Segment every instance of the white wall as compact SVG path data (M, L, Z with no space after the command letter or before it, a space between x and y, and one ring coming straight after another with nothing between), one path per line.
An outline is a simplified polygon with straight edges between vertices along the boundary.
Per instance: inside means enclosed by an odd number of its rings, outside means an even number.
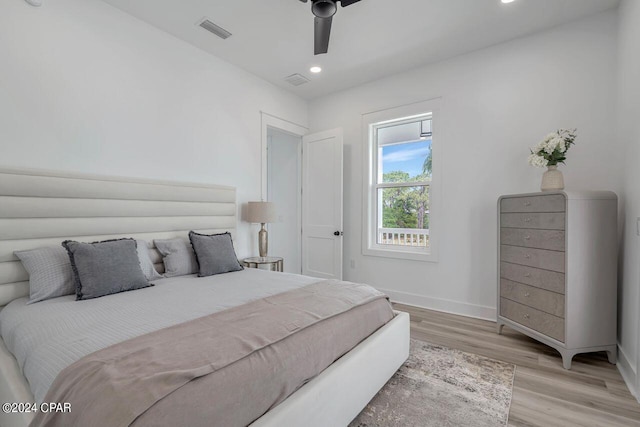
M492 316L495 305L496 199L500 194L538 190L541 172L526 165L527 148L556 127L578 127L580 135L564 169L567 188L609 188L620 192L626 204L620 301L620 342L630 375L636 376L640 294L640 251L635 233L635 218L640 215L639 173L640 149L638 98L640 1L624 0L620 12L620 62L617 58L615 11L391 77L311 102L312 131L343 126L345 133L345 267L354 259L356 268L345 268L346 279L368 282L391 291L398 300L471 315ZM20 0L10 0L0 6L0 165L215 183L238 186L238 202L260 199L260 110L303 125L307 125L307 102L97 0L55 0L35 9ZM360 125L361 114L443 96L441 152L443 199L439 263L430 263L364 257L361 253L363 142ZM256 254L256 228L241 222L236 247L240 256ZM612 130L617 123L623 150L618 150Z
M355 260L355 268L345 268L345 279L366 282L386 290L394 299L423 306L470 315L494 318L496 302L496 202L499 195L539 191L542 170L526 165L527 151L549 132L562 127L577 127L579 134L576 146L569 152L567 166L562 167L568 189L593 188L619 190L621 183L614 132L615 125L617 14L612 11L541 33L380 80L313 101L308 112L312 132L343 126L345 143L345 266ZM361 131L361 114L442 96L440 123L434 123L434 144L440 144L440 157L433 160L442 166L442 204L432 209L440 209L439 262L434 263L363 256L361 247L364 138Z
M640 318L638 313L640 309L640 259L639 238L636 231L636 222L640 214L640 125L638 121L640 113L640 3L636 0L623 0L619 10L619 51L618 74L618 136L626 160L623 164L625 173L622 192L625 204L623 238L621 244L622 253L621 266L621 282L619 292L619 338L620 358L619 367L632 391L636 391L636 397L640 398L640 377L638 370L640 363L640 353L638 347L640 328Z
M97 173L101 174L211 183L237 186L239 203L260 199L261 179L261 110L303 125L307 123L307 102L97 0L65 0L45 1L42 7L35 8L20 0L10 0L0 4L0 165ZM240 257L256 253L257 229L240 222L236 247Z

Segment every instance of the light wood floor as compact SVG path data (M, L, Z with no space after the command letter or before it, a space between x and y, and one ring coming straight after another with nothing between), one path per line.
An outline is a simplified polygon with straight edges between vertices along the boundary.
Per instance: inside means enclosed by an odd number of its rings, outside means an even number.
M515 364L516 371L508 426L592 426L596 427L613 426L640 426L640 405L630 393L615 366L608 363L605 352L574 356L572 370L563 370L560 356L555 350L505 326L502 336L497 334L495 323L398 304L393 304L396 309L410 313L411 319L411 334L413 338Z

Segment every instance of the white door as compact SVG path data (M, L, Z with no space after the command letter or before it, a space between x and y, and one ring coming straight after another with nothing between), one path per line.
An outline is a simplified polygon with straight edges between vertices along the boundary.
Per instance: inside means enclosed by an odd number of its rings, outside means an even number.
M302 170L303 174L302 209L302 274L311 276L332 279L342 279L342 246L343 218L342 214L343 194L343 143L342 128L303 136L303 161Z

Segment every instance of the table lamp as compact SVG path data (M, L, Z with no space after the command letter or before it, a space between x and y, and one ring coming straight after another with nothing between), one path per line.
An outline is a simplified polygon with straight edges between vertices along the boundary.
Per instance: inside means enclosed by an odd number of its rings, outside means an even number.
M275 222L277 219L274 203L270 202L261 201L259 202L248 202L248 221L252 223L261 223L261 229L258 234L259 251L260 257L266 257L268 252L268 240L267 231L265 228L265 224Z

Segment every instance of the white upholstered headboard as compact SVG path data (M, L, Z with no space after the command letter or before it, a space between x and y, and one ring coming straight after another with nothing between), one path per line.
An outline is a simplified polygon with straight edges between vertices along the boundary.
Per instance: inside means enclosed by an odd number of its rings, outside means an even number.
M187 239L189 229L205 233L230 231L235 239L236 223L236 189L232 187L76 174L66 174L44 171L0 169L0 307L15 299L29 294L28 275L21 263L14 255L13 251L56 245L67 239L89 242L118 237L132 237L146 240L151 246L151 254L158 270L163 273L162 258L153 245L153 239L180 237Z

